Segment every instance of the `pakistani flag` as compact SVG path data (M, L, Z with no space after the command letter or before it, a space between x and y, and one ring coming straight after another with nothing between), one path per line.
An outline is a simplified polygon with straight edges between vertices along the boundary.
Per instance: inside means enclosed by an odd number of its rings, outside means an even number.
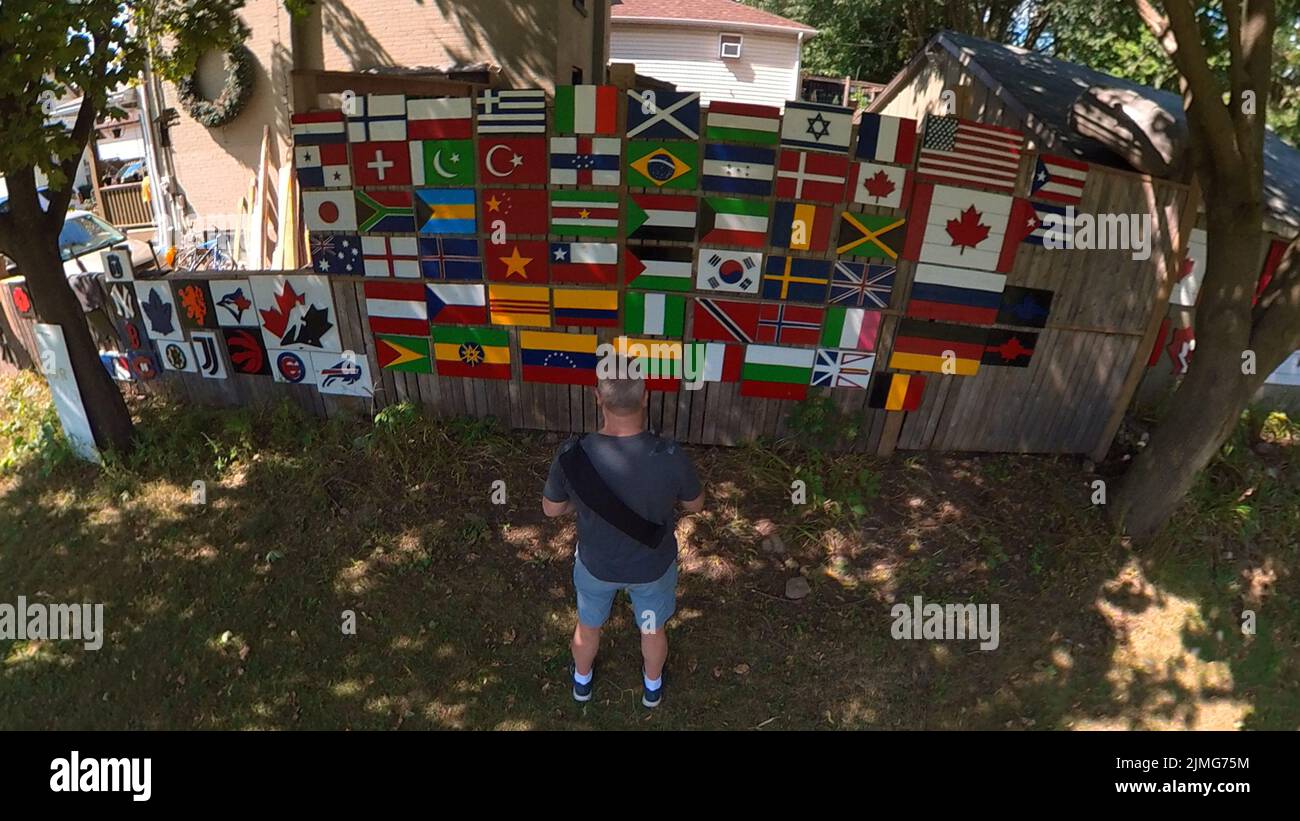
M473 140L418 140L409 143L412 176L416 185L441 186L473 186L475 181L475 156Z
M685 304L685 296L639 292L631 291L625 295L625 332L648 335L678 337L683 335Z

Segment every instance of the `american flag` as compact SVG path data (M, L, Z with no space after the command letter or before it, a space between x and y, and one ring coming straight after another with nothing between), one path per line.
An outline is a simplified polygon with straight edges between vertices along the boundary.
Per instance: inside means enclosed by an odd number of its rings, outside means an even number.
M929 115L926 121L917 172L922 179L950 184L982 186L1013 194L1018 174L1024 137L1022 133L1011 129L969 121L952 116Z

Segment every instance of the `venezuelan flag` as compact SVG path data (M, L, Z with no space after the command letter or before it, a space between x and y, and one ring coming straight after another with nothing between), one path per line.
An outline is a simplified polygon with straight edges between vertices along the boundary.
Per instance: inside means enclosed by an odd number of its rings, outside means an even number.
M592 386L596 385L597 337L593 334L572 334L556 332L520 330L519 341L522 364L522 373L524 381Z

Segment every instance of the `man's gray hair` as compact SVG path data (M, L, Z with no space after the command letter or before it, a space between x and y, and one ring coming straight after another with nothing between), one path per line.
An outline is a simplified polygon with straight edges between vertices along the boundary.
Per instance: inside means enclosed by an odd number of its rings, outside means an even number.
M639 379L611 377L613 378L599 378L596 388L603 408L616 415L626 415L641 411L646 390L644 380Z

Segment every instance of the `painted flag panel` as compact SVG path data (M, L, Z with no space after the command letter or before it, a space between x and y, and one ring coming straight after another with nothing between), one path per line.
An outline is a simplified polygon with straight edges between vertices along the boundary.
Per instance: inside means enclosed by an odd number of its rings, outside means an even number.
M1030 181L1030 197L1044 199L1076 206L1081 200L1088 173L1088 163L1068 158L1044 154L1038 156L1033 176Z
M543 240L523 240L496 245L489 242L486 247L486 267L488 280L536 284L545 284L547 280L547 260L549 253L550 244Z
M589 237L617 237L619 228L620 197L617 192L555 190L551 192L551 210L550 233L554 235Z
M389 236L364 236L361 240L365 276L374 277L419 278L421 275L416 237Z
M233 372L242 374L266 376L271 375L271 364L265 344L256 328L242 327L223 327L222 329ZM139 377L143 373L136 368L133 361L133 369Z
M320 191L303 191L301 195L304 224L310 232L356 232L358 228L356 204L352 190L324 190Z
M478 143L480 176L486 185L545 185L548 179L549 160L546 140L542 137L504 137L495 136L481 138Z
M825 302L831 266L831 261L823 260L772 255L767 260L761 286L761 296L766 299L819 304Z
M605 85L556 86L553 119L553 126L556 133L570 135L599 134L613 134L617 132L617 106L619 97L617 87Z
M871 352L875 350L883 315L878 311L838 306L831 306L826 309L825 323L819 344L829 347L866 351Z
M677 189L692 190L697 187L699 157L697 144L691 143L669 143L645 141L629 141L627 154L629 174L628 185L658 189Z
M909 212L911 221L903 254L905 259L1004 273L1010 270L1020 243L1016 233L1007 234L1014 200L1009 196L946 186L922 184L916 187Z
M840 106L798 101L786 102L781 132L781 144L827 152L846 153L851 141L853 110Z
M401 372L429 374L433 372L430 351L430 340L428 336L410 336L375 334L375 351L378 363L381 369Z
M1050 314L1053 292L1049 290L1028 288L1017 286L1007 286L1002 295L1001 305L996 318L997 324L1012 325L1028 327L1044 327Z
M1190 232L1187 252L1178 279L1175 283L1170 298L1170 304L1186 307L1194 307L1197 301L1200 286L1205 274L1207 258L1207 233L1204 229L1194 228Z
M360 237L355 234L339 234L315 232L310 235L310 252L313 270L317 273L343 275L355 275L362 273L363 267Z
M871 386L868 402L868 407L893 411L914 411L919 409L925 385L926 377L917 375L890 373L881 373L876 376Z
M576 243L551 242L549 254L551 279L556 282L575 283L612 284L617 281L617 268L619 257L618 245L614 243Z
M695 238L697 219L697 199L693 197L657 194L631 194L627 204L627 227L629 239L687 242L692 242Z
M521 325L537 327L550 327L550 288L499 284L489 284L488 291L491 323L495 325Z
M868 388L876 356L872 353L865 353L849 350L837 350L818 348L814 364L811 383L814 386L834 388L841 387L860 389Z
M421 274L426 279L457 281L476 281L483 279L483 263L479 256L478 240L470 238L434 237L418 237Z
M1016 197L1009 223L1008 235L1018 234L1022 243L1053 249L1065 249L1072 245L1076 213L1071 206L1034 202Z
M554 332L520 330L519 342L523 381L591 386L596 385L597 336L593 334L577 334Z
M473 234L478 230L475 215L475 191L471 188L450 188L444 189L416 188L419 234L428 236Z
M293 146L299 146L347 143L347 132L345 118L341 111L318 111L290 115L291 131Z
M836 253L841 255L892 260L897 259L906 239L906 216L876 215L844 211L841 215L840 228Z
M508 239L523 235L545 235L548 231L548 200L546 191L529 189L483 189L482 194L482 213L485 225L484 230L492 233L494 238Z
M693 329L693 339L751 343L757 338L760 304L699 297L694 300Z
M488 89L480 92L476 101L478 118L477 126L479 134L512 133L544 133L546 128L546 95L543 89Z
M771 195L776 152L766 148L713 144L706 144L702 167L702 188L707 191L765 196Z
M407 140L469 140L473 135L473 102L468 98L408 98L406 102L407 114Z
M705 197L701 203L699 220L700 242L712 244L738 245L746 247L761 248L766 245L769 220L769 204L763 201L735 198Z
M426 294L423 284L392 281L370 281L363 284L369 329L374 333L420 336L427 335L429 328Z
M734 383L740 380L743 363L745 346L720 342L697 342L684 349L685 363L687 370L686 375L698 374L697 379L702 382L721 382Z
M223 327L246 326L255 323L251 284L247 279L233 279L231 280L210 280L209 287L218 324Z
M347 143L340 142L327 144L296 146L294 150L294 160L299 186L303 188L346 188L352 185Z
M475 182L475 156L473 140L417 140L409 143L409 153L411 177L416 185L441 186L472 186Z
M819 341L824 312L823 308L785 304L764 304L760 306L756 341L785 344L814 345Z
M579 326L616 327L619 323L618 300L618 292L613 290L577 289L557 289L552 292L552 300L554 311L554 321L555 325Z
M1016 130L947 116L927 115L920 153L917 163L917 174L922 179L938 183L983 186L1013 194L1018 175L1024 134Z
M701 247L697 264L696 289L706 291L757 294L760 285L763 255L758 252L750 252Z
M626 332L646 335L679 337L683 334L686 298L684 296L659 293L627 292L625 299L625 315L624 328Z
M370 94L363 96L358 95L354 98L347 119L349 141L355 143L378 141L403 141L407 140L406 119L406 104L404 95L384 95Z
M746 348L742 370L741 395L749 397L801 400L806 397L816 353L814 349L806 349L761 345L750 345Z
M310 364L315 379L314 383L319 391L326 394L358 396L368 398L373 396L373 382L369 360L364 357L349 356L332 353L310 352Z
M146 320L145 325L146 334L149 339L160 340L185 341L184 330L179 321L176 303L170 281L137 281L133 283L138 305Z
M351 147L352 177L357 186L377 186L410 185L412 181L408 146L406 142L389 141L391 142L374 142L354 143Z
M698 92L675 91L658 89L630 89L626 91L627 101L626 131L629 138L647 138L697 141L700 124L700 96Z
M949 324L906 318L899 320L889 364L889 368L967 376L977 374L984 351L988 328Z
M551 138L550 181L552 185L590 185L617 186L620 181L621 149L620 140L615 137L555 137Z
M834 203L840 202L844 199L845 183L849 173L849 160L845 157L803 151L781 150L776 182L776 196L785 198Z
M674 340L648 339L620 336L614 341L619 357L637 363L639 376L644 379L647 390L677 391L685 374L685 358L690 350L687 344Z
M487 324L487 308L483 284L425 283L426 299L429 322L436 324Z
M896 266L891 264L862 263L839 260L834 262L830 284L829 303L850 307L889 308L891 300L892 289L896 274Z
M996 320L1006 280L1006 275L975 270L920 263L916 267L911 294L905 312L907 316L946 321L979 324L993 324Z
M653 290L688 291L693 287L694 270L693 261L693 249L688 247L655 246L631 244L624 251L624 271L628 287Z
M384 233L414 233L416 224L414 203L410 190L375 190L367 191L355 190L355 208L358 231L365 233L373 232Z
M799 251L822 252L828 248L830 231L833 218L833 209L827 206L779 201L774 204L770 242L773 246Z
M856 155L859 159L871 162L911 165L915 154L917 127L915 119L897 117L881 114L863 113L860 119Z
M870 206L896 209L905 207L911 201L912 173L904 168L867 162L855 162L847 187L852 202Z
M706 139L716 141L765 145L776 145L780 138L780 110L776 107L752 104L721 101L715 101L710 104L706 118Z
M511 379L509 333L506 329L447 326L434 326L432 330L435 365L438 375L470 378Z
M980 364L994 366L1027 367L1031 360L1038 336L1038 334L1030 332L998 329L990 329L984 353Z

